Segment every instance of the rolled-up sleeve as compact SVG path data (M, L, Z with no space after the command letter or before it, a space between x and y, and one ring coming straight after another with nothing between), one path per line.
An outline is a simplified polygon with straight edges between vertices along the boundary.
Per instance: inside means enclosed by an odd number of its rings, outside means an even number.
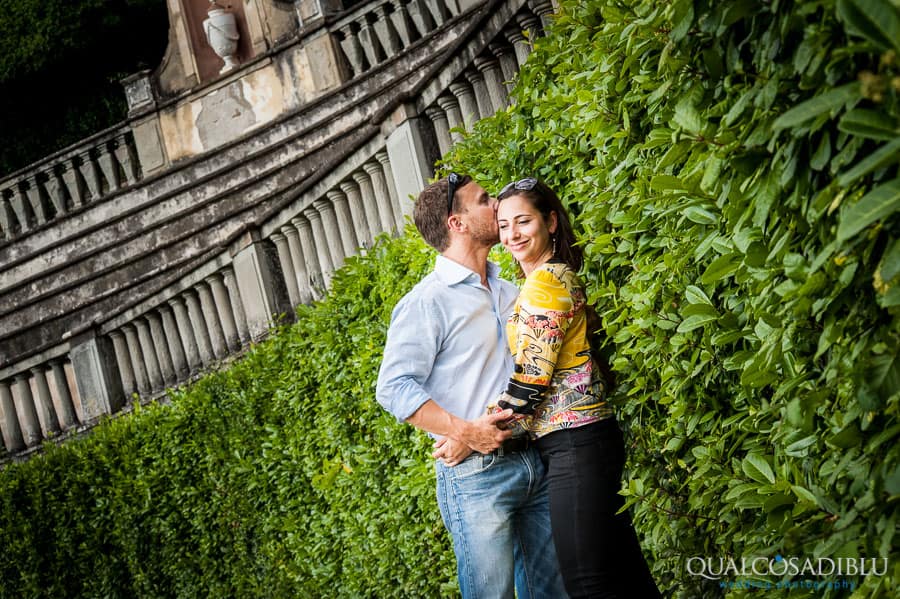
M400 421L405 421L415 413L430 397L424 386L432 371L441 341L441 321L428 299L405 297L393 310L376 388L376 398L379 404Z

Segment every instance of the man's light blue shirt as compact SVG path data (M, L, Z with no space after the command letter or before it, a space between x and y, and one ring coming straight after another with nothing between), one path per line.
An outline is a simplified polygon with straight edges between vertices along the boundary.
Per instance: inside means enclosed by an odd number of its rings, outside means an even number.
M429 399L460 418L471 420L483 415L488 404L495 402L506 387L514 364L506 340L505 325L518 293L515 285L498 277L499 267L488 262L487 276L490 289L482 285L478 274L444 256L438 256L433 271L415 286L394 308L377 384L376 395L378 402L401 422L408 419Z

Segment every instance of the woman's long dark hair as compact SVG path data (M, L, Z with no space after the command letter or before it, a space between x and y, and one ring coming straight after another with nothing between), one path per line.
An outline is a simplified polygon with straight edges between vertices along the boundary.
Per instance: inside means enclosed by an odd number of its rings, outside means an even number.
M557 221L557 231L551 235L551 242L554 246L553 260L563 262L575 271L580 271L583 265L583 252L580 246L576 245L577 240L567 212L556 193L541 181L537 180L532 189L522 190L514 187L498 195L498 202L513 196L524 197L539 212L547 222L552 211L556 213ZM586 304L586 321L592 356L606 383L606 392L610 394L615 386L615 375L606 357L600 350L606 336L600 319L592 305ZM519 267L519 276L524 278L524 274Z

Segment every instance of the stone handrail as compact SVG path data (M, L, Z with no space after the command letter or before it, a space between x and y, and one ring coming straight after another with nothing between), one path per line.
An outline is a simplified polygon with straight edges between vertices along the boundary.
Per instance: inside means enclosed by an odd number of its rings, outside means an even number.
M121 125L100 133L60 151L0 180L0 245L42 226L52 220L63 216L87 204L97 202L125 187L132 185L141 179L141 170L137 159L133 136L129 125Z

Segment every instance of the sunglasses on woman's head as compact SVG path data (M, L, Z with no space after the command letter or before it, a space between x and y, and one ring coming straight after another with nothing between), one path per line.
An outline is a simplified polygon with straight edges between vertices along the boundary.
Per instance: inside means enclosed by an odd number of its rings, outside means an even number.
M463 176L451 171L448 177L448 189L447 206L448 216L453 213L453 200L457 187L463 179Z
M537 179L532 177L528 177L507 184L502 188L497 197L502 196L513 190L522 191L531 191L538 183Z

